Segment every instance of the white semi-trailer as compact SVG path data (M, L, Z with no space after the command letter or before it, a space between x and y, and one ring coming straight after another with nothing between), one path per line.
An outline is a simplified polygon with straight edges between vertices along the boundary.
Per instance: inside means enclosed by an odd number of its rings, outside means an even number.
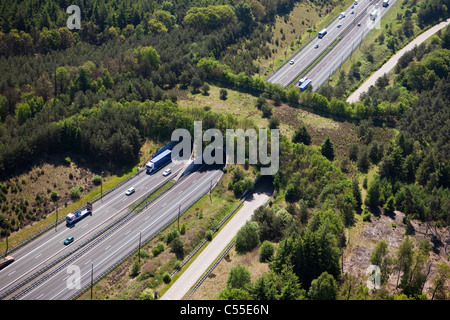
M71 225L82 219L88 215L92 214L92 211L89 209L83 209L85 210L80 210L74 213L69 213L66 217L66 221L67 225Z

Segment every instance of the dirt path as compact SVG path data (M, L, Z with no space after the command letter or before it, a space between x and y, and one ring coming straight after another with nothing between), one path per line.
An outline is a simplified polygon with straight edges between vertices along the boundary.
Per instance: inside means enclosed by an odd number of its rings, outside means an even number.
M414 46L419 45L430 37L438 31L450 24L450 19L447 20L436 25L421 34L412 41L388 60L381 68L374 73L354 92L347 98L346 102L355 102L359 101L360 95L368 90L370 86L375 85L376 80L380 77L390 72L394 68L398 61L401 56L406 52L414 48Z

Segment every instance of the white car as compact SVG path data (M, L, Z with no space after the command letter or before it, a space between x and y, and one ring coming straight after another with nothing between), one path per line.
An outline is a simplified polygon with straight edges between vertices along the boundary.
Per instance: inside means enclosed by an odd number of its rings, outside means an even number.
M167 175L171 174L172 170L171 172L171 169L168 169L163 172L163 176L169 176Z
M135 192L135 189L134 188L130 188L126 191L126 195L128 196Z
M294 64L294 60L291 60L290 63L292 66Z

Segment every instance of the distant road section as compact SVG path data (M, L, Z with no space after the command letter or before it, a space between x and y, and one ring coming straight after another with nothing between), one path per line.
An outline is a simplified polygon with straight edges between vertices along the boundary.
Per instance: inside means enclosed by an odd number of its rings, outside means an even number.
M237 231L250 219L256 209L267 202L273 192L273 187L265 183L261 182L247 199L241 208L213 239L195 260L172 285L161 298L163 300L181 300L197 282L215 260L219 257L221 253L228 245L236 235Z
M417 37L402 49L398 52L378 70L374 73L354 92L350 95L346 101L350 103L359 101L361 94L367 91L371 87L369 86L375 85L376 80L381 77L385 74L389 73L395 66L402 55L406 52L413 49L415 46L419 45L430 37L438 31L450 24L450 19L446 19L448 20L444 21L424 32Z

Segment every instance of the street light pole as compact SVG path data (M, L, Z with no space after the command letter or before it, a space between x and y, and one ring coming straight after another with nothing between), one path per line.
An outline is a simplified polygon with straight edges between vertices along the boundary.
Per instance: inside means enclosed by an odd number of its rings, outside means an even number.
M56 216L55 227L55 231L57 231L58 214L58 196L57 194L55 202Z
M91 263L91 301L93 298L93 263Z
M180 231L179 222L181 209L181 205L179 205L178 220L177 218L178 222L178 231Z
M140 268L140 257L141 241L141 231L139 231L139 239L138 254L138 262Z

